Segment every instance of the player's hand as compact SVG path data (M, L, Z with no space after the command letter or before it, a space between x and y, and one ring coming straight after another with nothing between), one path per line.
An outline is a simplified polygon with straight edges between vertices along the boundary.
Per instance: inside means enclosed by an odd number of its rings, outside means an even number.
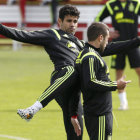
M72 118L71 116L71 122L74 128L75 132L77 135L78 136L82 135L81 134L81 128L79 122L77 118Z
M131 82L131 80L125 81L125 77L127 76L124 76L118 80L117 81L117 87L120 91L121 90L125 88L127 84Z

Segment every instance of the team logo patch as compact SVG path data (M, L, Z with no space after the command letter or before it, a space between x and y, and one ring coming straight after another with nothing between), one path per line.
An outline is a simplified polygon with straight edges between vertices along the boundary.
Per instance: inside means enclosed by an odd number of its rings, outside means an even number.
M67 38L69 38L67 34L62 35Z
M114 11L118 11L119 9L118 5L117 7L116 5L114 8Z
M79 53L79 49L78 51L76 44L70 41L68 41L66 45L67 45L68 49L69 48L74 52Z
M134 4L132 3L131 2L128 9L131 13L132 12L135 10Z
M116 20L121 19L124 17L123 12L118 12L117 14L116 12L115 18Z
M74 43L70 41L67 42L67 47L69 48L73 47L71 48L77 48L75 44L76 43Z

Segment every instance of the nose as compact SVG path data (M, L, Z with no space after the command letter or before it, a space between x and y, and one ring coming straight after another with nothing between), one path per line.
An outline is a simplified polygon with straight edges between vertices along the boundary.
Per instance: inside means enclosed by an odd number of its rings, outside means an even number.
M73 22L71 22L71 26L75 26L75 23Z

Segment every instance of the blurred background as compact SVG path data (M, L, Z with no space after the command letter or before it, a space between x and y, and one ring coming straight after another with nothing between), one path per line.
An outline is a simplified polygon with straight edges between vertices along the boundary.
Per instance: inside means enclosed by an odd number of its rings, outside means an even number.
M104 4L105 4L106 0L0 0L0 23L12 27L23 28L27 30L35 30L44 29L52 27L57 27L57 22L58 12L60 7L65 4L71 4L76 5L80 12L81 12L79 20L78 31L77 29L76 36L80 39L82 39L86 40L86 31L87 27L90 23L94 21L95 16L97 16L97 14L101 9ZM109 18L108 18L104 21L110 26L111 26Z

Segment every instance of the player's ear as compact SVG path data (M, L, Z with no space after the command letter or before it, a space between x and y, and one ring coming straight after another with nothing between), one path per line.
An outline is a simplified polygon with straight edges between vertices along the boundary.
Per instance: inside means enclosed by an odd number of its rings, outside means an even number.
M99 35L98 37L98 41L101 42L102 42L103 38L103 35Z
M103 35L100 35L100 41L103 41Z
M58 22L59 28L61 26L62 22L63 21L59 18L58 17Z

